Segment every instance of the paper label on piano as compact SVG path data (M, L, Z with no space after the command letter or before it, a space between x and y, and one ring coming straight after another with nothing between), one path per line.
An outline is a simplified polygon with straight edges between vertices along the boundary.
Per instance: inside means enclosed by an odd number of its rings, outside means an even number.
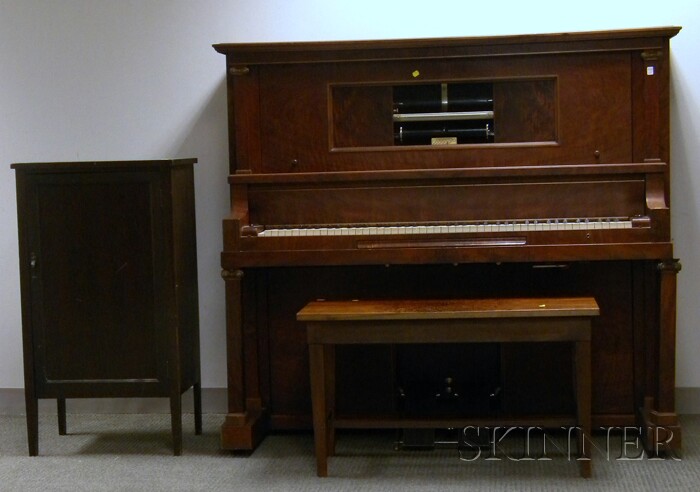
M457 142L457 137L433 137L435 138L431 138L431 145L455 145L459 142Z

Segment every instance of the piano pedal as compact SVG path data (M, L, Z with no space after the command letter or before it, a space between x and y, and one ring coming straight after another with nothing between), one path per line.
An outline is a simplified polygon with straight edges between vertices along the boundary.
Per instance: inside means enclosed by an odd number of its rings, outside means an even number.
M435 429L400 429L397 441L395 443L395 450L400 451L404 450L408 451L425 450L431 450L435 449Z
M394 448L397 451L422 451L433 450L439 448L468 449L472 450L477 449L485 450L490 448L491 443L487 429L468 426L464 428L434 429L399 429L397 438Z
M458 449L489 449L490 445L489 434L485 428L481 428L469 426L461 430L459 434L459 439L457 445Z
M502 388L498 385L493 391L489 393L488 402L489 400L489 410L494 413L501 410L501 392Z

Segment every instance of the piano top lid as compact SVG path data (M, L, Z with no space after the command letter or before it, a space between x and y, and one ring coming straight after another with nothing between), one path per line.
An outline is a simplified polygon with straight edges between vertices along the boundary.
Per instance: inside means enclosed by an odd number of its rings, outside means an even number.
M337 41L246 43L222 43L213 45L215 50L226 55L230 65L241 65L385 60L393 59L444 58L525 54L644 49L662 48L665 41L678 33L682 27L668 26L651 28L580 32L467 37Z

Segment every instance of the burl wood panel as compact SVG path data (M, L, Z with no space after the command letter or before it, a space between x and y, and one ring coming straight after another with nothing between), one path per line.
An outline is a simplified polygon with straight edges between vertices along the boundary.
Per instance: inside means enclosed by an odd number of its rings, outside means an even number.
M329 129L331 136L331 148L372 147L377 146L393 146L392 105L392 89L391 85L373 86L358 85L356 86L333 86L330 91L330 104L332 112Z
M557 94L556 78L541 80L505 81L494 83L495 142L499 143L528 142L544 142L557 140Z

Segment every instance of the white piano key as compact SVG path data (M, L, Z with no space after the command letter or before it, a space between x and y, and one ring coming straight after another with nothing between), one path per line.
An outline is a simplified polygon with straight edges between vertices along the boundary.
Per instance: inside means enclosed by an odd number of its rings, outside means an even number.
M390 235L461 234L474 234L516 232L575 230L615 230L632 228L632 221L624 218L615 217L597 219L589 218L542 219L506 221L475 222L434 225L422 224L409 225L375 226L321 227L274 228L266 229L259 233L258 237L264 238L277 237L351 236Z

